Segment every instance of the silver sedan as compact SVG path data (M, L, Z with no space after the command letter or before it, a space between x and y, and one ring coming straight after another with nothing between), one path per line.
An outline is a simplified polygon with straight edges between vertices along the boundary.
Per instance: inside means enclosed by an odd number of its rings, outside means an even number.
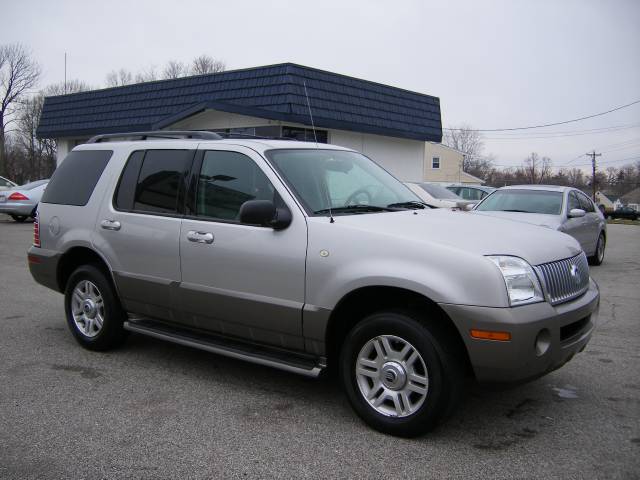
M32 182L7 190L0 192L0 213L4 213L10 215L16 222L23 222L29 217L34 217L39 202L49 181L50 180L46 179Z
M543 226L569 234L577 240L588 257L591 265L600 265L603 261L606 242L606 222L602 214L589 197L579 190L571 187L536 185L523 185L517 186L502 187L485 198L475 207L471 213L479 215L487 215L515 220Z

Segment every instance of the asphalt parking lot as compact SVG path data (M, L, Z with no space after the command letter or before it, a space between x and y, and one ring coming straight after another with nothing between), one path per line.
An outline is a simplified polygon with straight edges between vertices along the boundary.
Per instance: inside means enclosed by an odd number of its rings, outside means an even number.
M536 478L640 478L640 226L610 225L605 264L591 269L603 295L598 330L585 351L560 370L531 383L506 390L471 385L467 398L455 416L438 430L420 439L404 440L373 432L356 417L333 379L313 380L132 334L122 349L107 353L89 353L78 346L65 326L62 296L34 283L28 271L25 252L31 242L32 224L18 224L0 214L0 478Z

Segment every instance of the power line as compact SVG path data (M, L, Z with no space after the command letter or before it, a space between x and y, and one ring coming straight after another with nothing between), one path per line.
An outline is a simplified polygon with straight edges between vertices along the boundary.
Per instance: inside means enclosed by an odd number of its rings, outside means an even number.
M582 130L563 132L546 132L542 133L538 132L523 132L512 135L505 133L504 136L494 137L483 137L482 140L500 141L503 140L523 140L546 139L561 138L581 136L612 133L617 132L622 130L640 127L640 123L639 125L634 125L615 127L608 127L596 129Z
M454 131L463 131L486 132L514 131L519 130L526 130L561 125L580 121L608 114L634 105L640 103L640 99L630 103L610 109L606 111L582 117L564 121L545 124L521 127L504 128L496 129L477 129L455 128L443 128L443 130Z

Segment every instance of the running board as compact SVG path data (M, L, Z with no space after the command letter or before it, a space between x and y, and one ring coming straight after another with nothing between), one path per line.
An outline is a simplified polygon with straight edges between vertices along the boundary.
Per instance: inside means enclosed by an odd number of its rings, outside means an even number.
M133 332L178 344L249 362L274 368L314 378L318 377L325 366L310 357L302 356L286 356L280 352L272 352L266 349L211 335L198 335L189 331L175 328L145 319L124 321L124 329Z

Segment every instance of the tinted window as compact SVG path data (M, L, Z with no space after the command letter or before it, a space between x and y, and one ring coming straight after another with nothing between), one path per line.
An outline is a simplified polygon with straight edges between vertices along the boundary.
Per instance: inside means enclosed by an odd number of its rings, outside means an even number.
M536 190L510 190L500 190L495 192L478 205L476 209L480 211L506 211L528 213L534 213L558 215L562 212L563 193L559 192Z
M243 203L250 200L270 200L275 202L275 190L267 178L257 165L248 157L240 153L221 151L206 151L204 156L199 177L196 200L196 215L226 220L237 220L240 208Z
M70 152L65 159L55 171L46 189L41 201L47 203L83 206L87 204L100 177L113 153L111 150L83 150Z
M114 204L116 208L120 210L132 210L133 208L138 177L144 156L145 151L137 151L132 153L128 160L119 182L116 192Z
M180 191L193 153L186 150L148 150L142 162L135 193L133 210L138 211L169 213L176 213L178 209L178 195Z

